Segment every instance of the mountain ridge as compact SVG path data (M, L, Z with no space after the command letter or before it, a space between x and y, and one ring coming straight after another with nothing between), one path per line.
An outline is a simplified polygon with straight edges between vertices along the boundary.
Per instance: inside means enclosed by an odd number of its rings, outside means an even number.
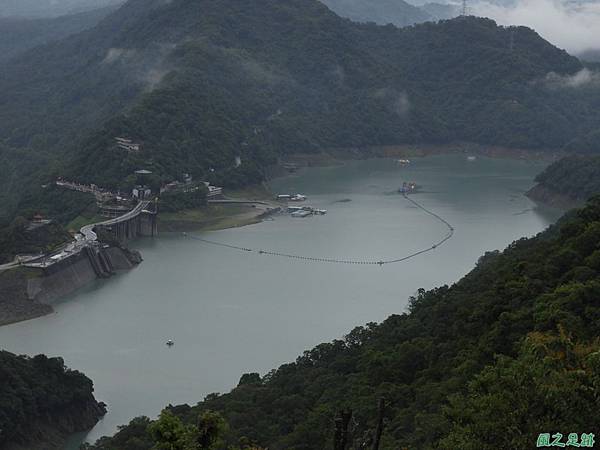
M467 17L403 28L353 23L337 16L317 0L243 2L239 0L148 2L131 0L96 26L70 39L28 51L0 70L0 137L6 146L45 153L54 161L46 180L60 175L109 187L126 187L125 178L141 166L152 170L164 181L175 179L185 172L223 184L240 185L262 179L264 168L286 153L336 147L469 141L511 147L560 148L593 130L596 114L592 106L599 93L550 91L544 81L549 72L568 78L584 68L578 60L553 46L525 27L504 28L487 19ZM144 143L141 155L115 154L110 140L123 134ZM238 155L245 162L240 169L231 168Z

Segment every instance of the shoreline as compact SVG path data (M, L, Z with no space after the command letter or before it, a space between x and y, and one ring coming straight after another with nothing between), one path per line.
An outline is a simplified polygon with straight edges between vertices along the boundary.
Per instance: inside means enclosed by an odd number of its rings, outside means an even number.
M268 186L270 180L291 175L284 167L284 162L274 167L276 173L261 185L256 185L228 193L229 199L247 202L249 204L211 204L203 208L197 208L171 213L163 213L158 216L159 229L165 233L214 231L241 227L259 223L285 205L276 201ZM343 165L346 161L389 158L424 157L447 154L474 155L496 158L530 160L553 160L563 155L558 153L504 148L503 147L464 145L444 145L422 146L408 145L373 147L349 149L327 149L317 154L290 154L285 161L297 165L297 169L304 168ZM37 302L32 299L20 280L20 287L15 291L14 286L10 286L12 297L3 301L1 305L11 308L16 307L17 312L3 312L4 317L0 317L0 327L37 318L55 312L50 304ZM573 205L566 199L555 200L548 190L540 191L540 187L536 186L525 195L540 203L564 209L566 205ZM0 273L0 281L5 283L11 272L21 278L24 272L18 267Z
M274 202L265 202L268 204L257 203L250 205L210 205L204 208L184 210L176 213L170 213L159 215L158 222L160 232L172 233L170 232L214 231L241 227L259 223L265 218L279 210L282 205Z
M327 148L317 153L296 153L284 156L282 163L276 166L279 170L275 170L272 179L287 175L289 172L282 173L284 164L296 164L298 168L330 166L344 164L345 161L386 158L425 157L439 155L470 155L501 159L515 159L529 161L554 161L566 155L565 153L557 150L537 150L512 148L471 143L458 143L454 144L431 144L427 145L415 144L407 144L383 146L351 147L347 148L343 147Z
M555 208L566 211L573 209L582 207L587 201L568 196L555 191L548 187L542 184L537 184L524 194L535 202L545 206Z

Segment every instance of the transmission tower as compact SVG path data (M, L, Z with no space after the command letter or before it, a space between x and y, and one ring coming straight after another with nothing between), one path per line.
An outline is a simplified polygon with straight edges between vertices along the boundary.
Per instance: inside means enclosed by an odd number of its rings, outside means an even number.
M462 6L461 15L464 16L462 17L467 16L467 0L462 0Z
M514 33L514 28L511 27L510 33L510 37L509 48L512 53L514 51L515 39L514 41L515 36Z

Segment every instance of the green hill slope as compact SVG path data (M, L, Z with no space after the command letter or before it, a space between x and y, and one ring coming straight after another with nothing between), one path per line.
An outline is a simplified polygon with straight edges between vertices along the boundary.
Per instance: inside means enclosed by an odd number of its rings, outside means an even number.
M456 449L490 450L505 449L523 450L535 448L539 433L563 433L564 437L570 432L599 434L595 415L600 405L600 348L597 338L600 328L600 198L596 198L584 208L537 237L518 240L501 253L492 251L481 258L475 269L456 284L420 292L411 300L408 313L391 316L382 323L356 328L342 340L322 344L261 378L256 374L243 375L239 386L226 395L210 395L196 407L175 407L171 411L193 425L204 410L219 411L231 426L225 437L228 443L254 442L274 450L333 448L333 419L341 410L352 409L354 418L351 440L356 444L370 440L376 427L378 398L384 398L388 406L381 448ZM139 449L149 449L152 441L139 420L109 439L99 442L95 449L128 450L127 442L139 442Z
M434 19L435 18L423 10L404 1L398 0L320 0L329 8L341 17L345 17L357 22L372 22L383 25L392 24L401 27L423 22Z
M464 141L515 147L562 148L595 129L600 114L594 106L600 95L596 86L569 88L568 78L582 69L581 62L549 44L528 28L501 28L491 21L469 17L401 29L357 24L340 18L316 0L275 1L209 0L130 1L95 27L67 40L32 50L0 70L0 139L9 147L48 154L60 174L82 181L117 187L134 168L147 167L166 180L187 172L228 185L254 182L262 177L262 170L286 152L313 151L325 147L352 147L409 143L445 143ZM113 138L124 134L143 144L143 151L136 155L116 151ZM245 162L239 170L232 167L237 155ZM546 80L550 72L555 73L552 83Z
M87 430L94 426L106 411L105 406L94 399L92 382L81 373L65 368L63 359L51 358L41 355L31 358L15 355L5 351L0 351L0 448L13 449L61 448L70 434Z
M560 159L549 166L540 174L536 178L537 184L529 191L528 195L535 200L545 203L554 204L561 207L572 208L582 204L592 196L600 194L600 156L571 156Z

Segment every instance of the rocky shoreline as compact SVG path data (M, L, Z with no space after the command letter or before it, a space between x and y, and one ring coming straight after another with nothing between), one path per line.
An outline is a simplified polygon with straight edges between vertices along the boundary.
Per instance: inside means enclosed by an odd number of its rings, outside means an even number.
M548 187L542 184L538 184L527 192L526 191L526 196L538 203L555 208L566 210L579 207L585 204L585 199L577 199L555 191Z
M92 429L107 412L107 406L102 402L98 402L92 397L85 402L73 403L63 408L58 414L35 420L30 424L27 442L9 442L2 448L5 450L49 450L53 449L58 450L64 447L71 435Z

